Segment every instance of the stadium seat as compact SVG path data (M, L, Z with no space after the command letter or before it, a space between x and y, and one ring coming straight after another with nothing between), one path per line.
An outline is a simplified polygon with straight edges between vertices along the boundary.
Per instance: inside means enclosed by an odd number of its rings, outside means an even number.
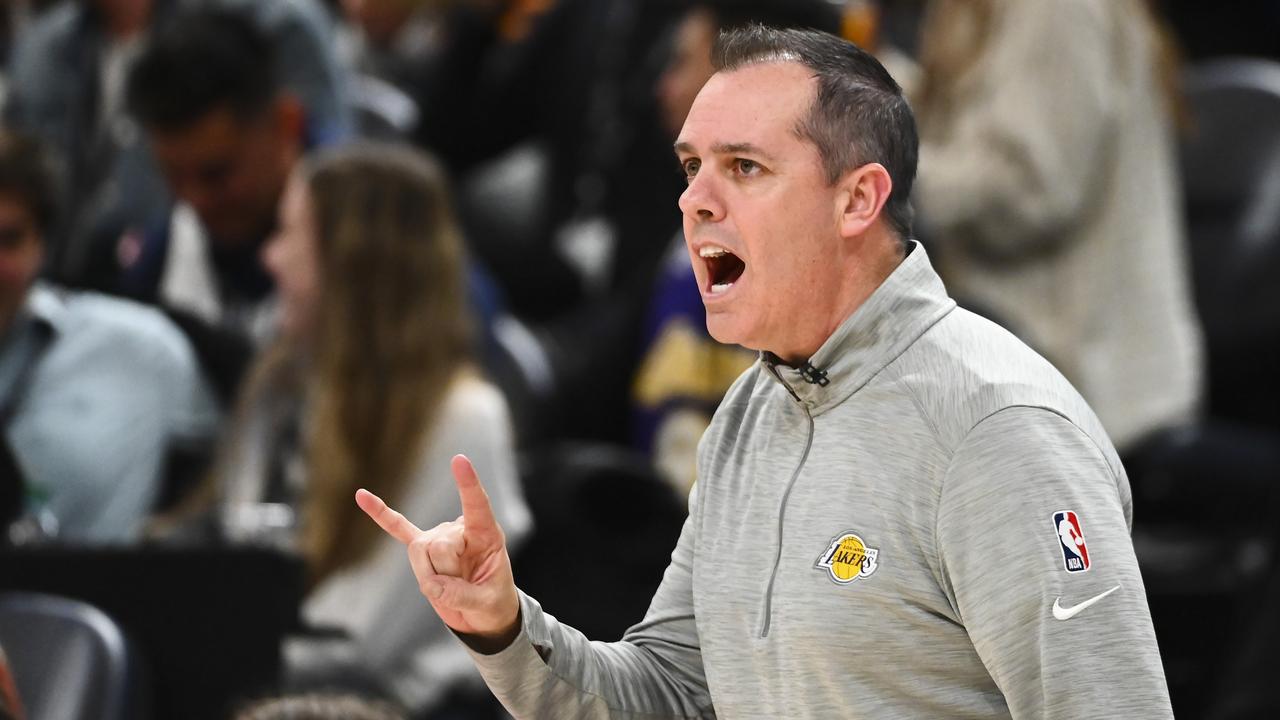
M8 656L18 691L30 720L132 720L146 716L141 668L135 662L125 635L115 621L92 605L62 597L35 593L7 592L0 595L0 642Z
M1269 681L1245 691L1240 639L1256 629L1261 598L1280 570L1275 513L1280 507L1280 340L1280 124L1280 63L1255 58L1218 59L1189 69L1184 84L1190 119L1180 152L1186 210L1190 270L1206 348L1205 408L1201 421L1162 432L1124 458L1135 493L1135 545L1146 583L1177 714L1202 717L1245 693L1272 703L1278 689Z

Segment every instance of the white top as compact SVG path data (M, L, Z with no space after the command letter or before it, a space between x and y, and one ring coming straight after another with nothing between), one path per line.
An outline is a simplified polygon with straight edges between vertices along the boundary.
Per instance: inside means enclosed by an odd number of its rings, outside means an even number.
M394 693L397 700L413 711L426 708L458 682L481 682L464 650L423 599L402 545L385 535L376 549L361 563L342 569L322 582L306 599L301 612L308 626L342 629L350 640L292 639L284 647L286 672L294 681L329 674L346 666L371 673ZM464 376L455 381L434 424L416 474L395 507L423 530L457 518L462 511L450 468L451 457L462 452L471 459L488 492L498 521L507 535L509 548L518 546L531 529L531 516L523 500L517 475L510 418L504 398L494 387L480 379Z

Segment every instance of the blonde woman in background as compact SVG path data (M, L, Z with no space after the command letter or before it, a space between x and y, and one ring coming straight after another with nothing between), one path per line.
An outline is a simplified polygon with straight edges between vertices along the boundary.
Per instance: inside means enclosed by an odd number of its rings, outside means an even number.
M1201 394L1202 341L1192 305L1184 246L1181 199L1175 157L1175 61L1146 0L934 0L928 8L920 43L922 82L913 99L921 138L920 163L914 198L949 290L991 314L1052 361L1086 397L1122 454L1155 430L1192 418Z
M480 378L470 359L461 247L440 167L404 146L358 145L311 158L290 180L282 200L278 230L264 250L264 261L276 279L280 300L279 341L259 359L241 406L240 415L217 471L225 530L232 539L251 540L275 520L254 509L290 507L297 511L295 542L308 563L310 587L301 612L309 626L342 629L344 640L296 639L285 645L286 685L294 687L374 685L416 714L426 710L475 673L461 647L436 617L403 600L417 592L417 582L404 565L404 550L363 519L352 498L357 487L376 487L400 500L407 516L426 527L456 518L462 512L448 465L453 454L463 452L492 479L493 505L514 538L525 535L531 522L518 487L507 407L496 389Z

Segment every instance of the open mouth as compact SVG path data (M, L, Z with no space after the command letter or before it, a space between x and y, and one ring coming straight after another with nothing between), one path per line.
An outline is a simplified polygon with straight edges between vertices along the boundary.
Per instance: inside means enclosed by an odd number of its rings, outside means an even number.
M711 295L719 294L727 291L742 275L745 270L745 263L734 254L722 248L711 246L705 246L698 252L706 265Z

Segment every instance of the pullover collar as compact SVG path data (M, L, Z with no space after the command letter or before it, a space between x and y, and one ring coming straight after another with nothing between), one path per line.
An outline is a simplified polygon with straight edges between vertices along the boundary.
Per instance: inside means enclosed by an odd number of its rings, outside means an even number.
M798 367L788 366L772 353L762 351L761 359L772 376L779 381L815 416L840 404L861 388L956 306L931 264L923 246L913 240L904 260L861 306L846 319L806 363Z

